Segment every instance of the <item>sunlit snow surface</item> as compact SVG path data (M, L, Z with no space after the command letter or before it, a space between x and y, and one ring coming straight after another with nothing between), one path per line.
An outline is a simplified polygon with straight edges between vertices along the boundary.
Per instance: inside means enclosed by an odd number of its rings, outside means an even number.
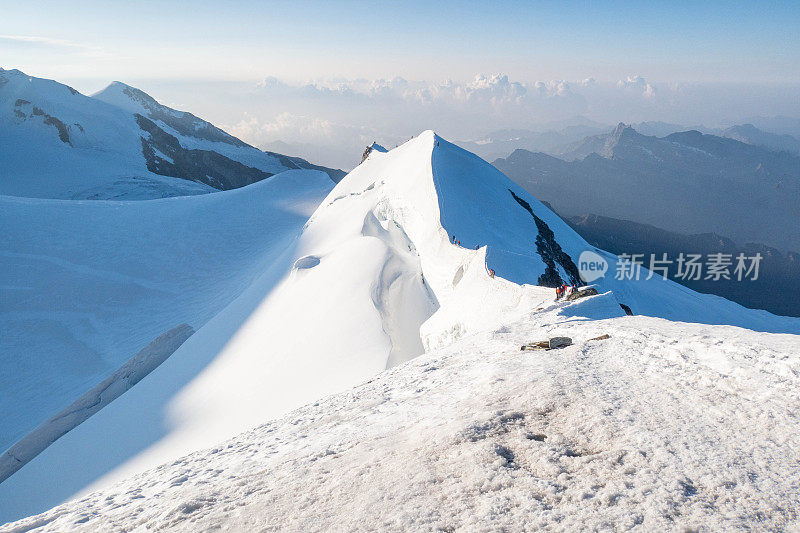
M365 385L298 410L258 428L7 528L41 525L44 530L132 530L138 527L191 531L311 530L504 529L514 530L548 528L567 530L640 528L644 530L774 528L797 526L800 478L796 460L800 341L793 335L762 334L733 327L678 324L661 319L630 317L599 320L578 318L589 303L553 306L548 293L541 292L543 310L495 330L467 336L447 347L384 373ZM553 335L571 335L576 345L547 352L519 352L518 343ZM611 340L589 341L606 333Z
M376 151L332 191L281 255L235 300L217 314L145 380L57 442L0 486L0 519L35 512L93 487L103 491L27 521L57 530L179 526L187 529L290 527L306 529L436 527L645 527L777 525L796 519L798 474L793 454L798 403L798 337L702 324L731 324L758 331L799 333L800 321L752 310L663 281L597 283L601 295L573 304L553 304L553 290L521 284L536 282L546 266L536 251L537 226L508 190L524 199L553 232L560 247L573 258L589 247L555 215L480 159L427 132L387 154ZM571 335L577 344L559 352L519 352L519 344L558 334ZM386 368L391 369L359 388L303 408L246 434L236 435L305 404L369 380ZM618 303L628 304L636 313L662 318L624 317ZM609 341L587 341L607 332ZM162 467L111 485L163 463Z

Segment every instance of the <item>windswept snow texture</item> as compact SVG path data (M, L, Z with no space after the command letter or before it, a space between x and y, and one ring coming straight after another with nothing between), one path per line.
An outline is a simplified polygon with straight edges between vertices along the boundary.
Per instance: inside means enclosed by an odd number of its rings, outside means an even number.
M0 531L113 531L120 530L221 531L384 531L623 530L660 531L793 530L799 526L800 478L796 455L800 378L800 339L793 335L764 334L731 327L675 323L646 317L599 318L605 296L554 306L549 289L528 288L530 298L545 308L499 328L467 336L445 348L388 371L353 390L304 407L204 451L189 455L34 517L1 527ZM546 352L520 352L519 343L561 334L573 338L573 346ZM610 340L590 340L607 333Z
M197 329L247 288L289 246L331 184L326 175L315 171L290 171L240 190L208 195L137 202L69 201L0 197L0 259L2 312L0 324L0 452L93 387L162 333L184 322Z
M167 359L194 331L190 326L183 324L166 332L155 339L105 380L17 442L0 456L0 482L6 479L56 440L106 406L141 380Z
M550 352L550 366L527 367L542 358L529 354L507 370L495 396L485 371L514 352L510 347L532 341L562 325L580 339L588 338L579 324L595 327L589 320L615 319L609 325L646 324L646 319L623 317L622 302L637 314L705 324L731 324L764 331L800 333L800 321L753 311L716 297L701 295L659 278L638 282L603 280L595 285L602 294L570 305L552 305L553 290L532 286L550 269L569 280L569 263L590 247L557 216L488 163L428 132L389 152L374 151L329 193L282 256L249 271L262 274L138 385L66 435L0 485L0 519L14 519L168 462L158 472L175 473L185 461L180 457L218 443L326 395L348 389L390 368L383 381L384 399L354 400L353 411L323 408L319 415L334 438L305 424L290 450L258 432L264 455L242 459L235 443L211 453L223 462L205 472L209 493L186 499L159 514L162 525L179 526L183 515L199 519L219 505L231 512L221 477L261 464L266 470L250 479L268 488L272 470L293 493L269 488L231 496L242 501L274 502L284 517L298 516L297 527L310 524L316 478L336 493L321 509L345 496L322 476L287 480L279 459L304 461L306 446L324 446L321 465L352 448L366 451L363 474L387 473L374 479L377 492L350 490L358 468L354 457L339 486L352 501L367 504L393 482L384 503L413 502L383 526L437 522L450 514L436 497L438 517L419 515L429 482L453 487L459 515L481 517L513 507L515 499L481 500L480 494L494 492L493 478L463 467L484 452L479 438L463 437L464 447L445 451L454 437L440 434L438 412L428 424L423 413L439 409L464 423L454 434L485 421L463 417L487 415L505 402L532 418L549 404L563 405L572 426L563 439L577 439L593 418L581 422L577 413L600 397L621 409L588 411L610 418L595 430L623 431L621 423L652 402L660 407L662 395L639 397L634 387L631 405L612 395L624 393L624 379L613 351L607 357L613 389L606 398L604 381L582 383L581 372L593 369L590 356L573 372ZM419 365L401 366L418 355L453 345L468 357L480 338L482 364L459 372L416 377L405 380ZM535 486L553 494L520 502L519 511L539 505L551 511L568 480L548 470L521 485L521 495ZM787 348L794 339L746 333L753 344L782 342L776 353L775 379L764 377L760 385L793 379ZM498 472L510 474L516 453L509 443L497 442L499 452L489 456ZM655 320L669 330L652 350L664 356L683 326ZM680 470L682 460L665 454L665 470L653 469L637 458L636 469L651 468L646 479L659 480L658 473ZM619 446L620 450L641 438L647 455L663 435L640 434L641 424ZM556 464L580 455L589 442L578 441L563 445L572 452L547 452ZM697 396L676 394L660 416L683 412ZM418 451L442 455L454 468L435 473L436 460L410 459ZM707 331L706 346L733 329L692 326L694 332ZM160 489L141 488L119 499L126 515L124 498L153 497ZM439 376L453 383L440 394L425 396ZM406 451L384 458L387 470L375 467L379 449ZM196 474L190 470L170 478L176 491ZM643 336L632 338L626 357L638 357ZM689 370L694 353L669 357ZM405 399L419 401L419 411L404 414ZM628 371L634 377L649 360L649 354ZM784 395L776 412L790 412L789 398ZM446 397L473 398L472 402L452 404ZM251 529L255 523L234 522L234 529ZM608 260L613 273L616 257L599 250ZM641 486L641 499L648 497L650 481ZM768 445L766 440L755 439L752 450ZM407 448L417 430L423 439ZM660 526L669 508L651 522ZM593 480L580 488L598 492ZM589 386L587 397L570 398ZM686 348L704 354L701 344ZM403 481L398 481L394 469L402 470ZM352 441L339 437L352 430ZM772 475L766 466L757 475ZM246 195L252 186L236 192Z

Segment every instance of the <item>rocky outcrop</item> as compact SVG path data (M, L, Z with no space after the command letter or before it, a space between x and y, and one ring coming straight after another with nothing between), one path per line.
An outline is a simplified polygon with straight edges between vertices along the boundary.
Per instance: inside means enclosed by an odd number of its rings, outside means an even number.
M384 147L375 142L374 141L371 145L366 148L362 155L361 164L365 161L373 151L381 152L386 154L387 150Z
M220 142L241 147L250 146L239 139L227 133L208 122L188 112L182 112L174 110L160 104L148 94L131 86L124 86L123 93L146 109L148 117L154 121L160 121L182 135L215 142Z
M366 160L372 151L372 147L368 145L362 155L361 162L362 163Z
M64 143L72 145L69 134L69 127L59 119L46 113L44 110L36 106L32 106L31 112L26 112L27 108L31 107L31 102L21 98L16 100L14 112L16 117L24 120L33 117L42 117L42 123L53 127L57 130L59 138Z
M566 296L565 301L573 301L582 298L598 294L597 289L593 287L589 287L582 290L575 290L571 292Z
M569 255L564 252L560 245L555 239L554 233L545 222L534 213L529 203L515 194L510 188L509 191L511 195L533 218L538 230L536 241L537 252L542 259L546 266L545 271L537 281L538 285L548 287L556 287L565 284L556 267L557 263L568 276L569 285L578 286L582 284L577 267Z
M177 138L167 133L151 120L137 113L136 118L140 128L148 134L142 137L142 150L148 170L156 174L175 177L209 185L220 190L227 190L242 187L274 175L255 168L249 167L213 151L185 149Z

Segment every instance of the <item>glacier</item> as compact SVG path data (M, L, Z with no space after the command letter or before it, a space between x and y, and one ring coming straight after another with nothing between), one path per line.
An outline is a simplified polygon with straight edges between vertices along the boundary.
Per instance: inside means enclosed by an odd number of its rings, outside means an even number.
M268 244L259 242L281 218L269 203L250 202L250 194L282 176L224 193L173 200L176 206L228 194L225 214L247 204L258 229L238 223L212 246L172 252L183 258L200 257L232 241L261 258L250 262L236 292L218 285L217 308L175 352L134 387L55 442L0 485L0 520L11 520L55 508L0 530L126 529L166 527L187 530L278 528L311 529L500 528L515 524L533 528L628 527L658 528L790 523L800 481L789 454L796 422L800 320L745 308L718 297L700 294L659 278L637 281L604 278L593 283L600 294L574 302L554 302L552 289L536 285L544 279L570 281L578 254L589 249L605 258L614 272L617 257L587 245L564 221L485 161L428 131L392 151L375 150L320 201L299 188L287 187L285 192L308 209ZM519 344L554 335L572 336L574 346L541 354L519 351ZM637 316L626 317L619 304L629 306ZM24 242L25 226L10 243ZM194 288L178 291L191 299Z

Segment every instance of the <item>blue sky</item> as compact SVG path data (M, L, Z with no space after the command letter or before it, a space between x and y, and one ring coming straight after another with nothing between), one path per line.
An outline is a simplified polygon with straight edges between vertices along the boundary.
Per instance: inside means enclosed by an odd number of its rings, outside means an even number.
M760 116L800 117L800 2L558 2L417 0L377 2L295 0L266 2L224 1L0 1L0 66L64 82L89 95L116 79L140 88L167 105L200 115L256 146L267 147L277 141L292 143L290 153L335 166L345 165L375 138L390 144L429 128L456 139L471 139L502 128L536 128L581 117L606 125L655 120L685 125L729 125Z
M371 78L400 76L410 79L467 79L480 72L503 72L518 80L564 79L577 80L592 76L599 81L615 81L635 72L654 81L800 83L800 3L746 2L457 2L453 1L343 2L294 1L290 2L199 1L123 2L114 1L34 2L4 2L0 27L0 61L5 68L17 67L38 75L65 78L79 86L111 79L259 79L269 75L296 80L338 76Z

